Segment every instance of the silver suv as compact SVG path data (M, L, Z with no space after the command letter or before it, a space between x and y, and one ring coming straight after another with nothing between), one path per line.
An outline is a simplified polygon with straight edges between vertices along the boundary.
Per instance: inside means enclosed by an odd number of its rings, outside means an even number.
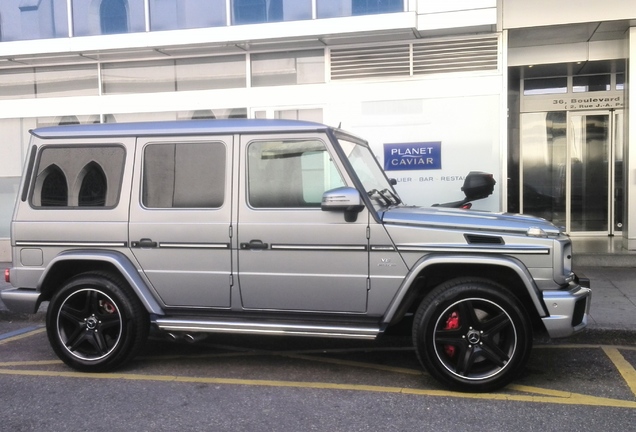
M533 340L533 330L546 331L552 337L566 337L586 326L591 291L571 271L571 241L557 227L539 218L437 207L425 208L404 205L365 141L338 129L308 122L243 120L209 121L82 125L35 129L12 224L13 265L5 275L14 288L1 292L2 301L12 310L34 313L43 301L49 301L46 320L48 337L55 352L67 365L82 371L107 371L127 363L141 348L150 329L190 337L219 332L373 339L405 318L412 319L412 339L422 365L431 375L455 389L486 392L507 384L527 361Z

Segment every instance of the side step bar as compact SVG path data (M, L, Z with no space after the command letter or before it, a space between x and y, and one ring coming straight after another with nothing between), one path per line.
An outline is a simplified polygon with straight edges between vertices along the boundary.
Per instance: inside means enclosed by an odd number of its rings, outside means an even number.
M324 325L290 324L284 323L243 322L215 320L196 320L157 318L153 322L162 330L170 332L232 333L253 334L286 335L328 337L364 339L375 339L380 332L380 328L362 327L343 327Z

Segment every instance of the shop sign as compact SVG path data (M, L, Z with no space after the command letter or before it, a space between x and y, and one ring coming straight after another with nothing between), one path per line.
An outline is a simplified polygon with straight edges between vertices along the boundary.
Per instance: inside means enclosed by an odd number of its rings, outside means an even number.
M441 169L441 142L419 142L415 143L394 143L384 144L384 167L385 171L423 170Z
M568 110L589 110L612 109L619 109L624 107L624 102L622 93L618 92L606 92L604 93L596 92L594 93L587 93L560 95L540 95L526 96L522 98L521 108L521 112L567 111Z

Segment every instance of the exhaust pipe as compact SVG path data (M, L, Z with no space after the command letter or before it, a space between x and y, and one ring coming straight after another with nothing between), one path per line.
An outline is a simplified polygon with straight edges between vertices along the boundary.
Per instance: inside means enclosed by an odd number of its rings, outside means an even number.
M189 343L194 343L202 341L206 339L208 335L201 333L198 333L194 334L185 334L184 336L184 340Z

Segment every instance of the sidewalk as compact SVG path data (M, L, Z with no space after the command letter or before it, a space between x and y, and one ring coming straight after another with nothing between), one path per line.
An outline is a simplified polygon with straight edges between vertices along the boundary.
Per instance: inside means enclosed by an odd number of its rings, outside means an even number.
M592 291L592 301L587 330L576 337L578 341L586 341L593 344L597 339L611 337L636 344L636 267L614 267L578 266L574 269L578 275L590 278ZM0 320L14 320L27 319L28 315L11 313L6 307L0 300ZM0 283L0 290L11 287L1 278ZM5 263L0 263L0 270L4 271L11 264Z

